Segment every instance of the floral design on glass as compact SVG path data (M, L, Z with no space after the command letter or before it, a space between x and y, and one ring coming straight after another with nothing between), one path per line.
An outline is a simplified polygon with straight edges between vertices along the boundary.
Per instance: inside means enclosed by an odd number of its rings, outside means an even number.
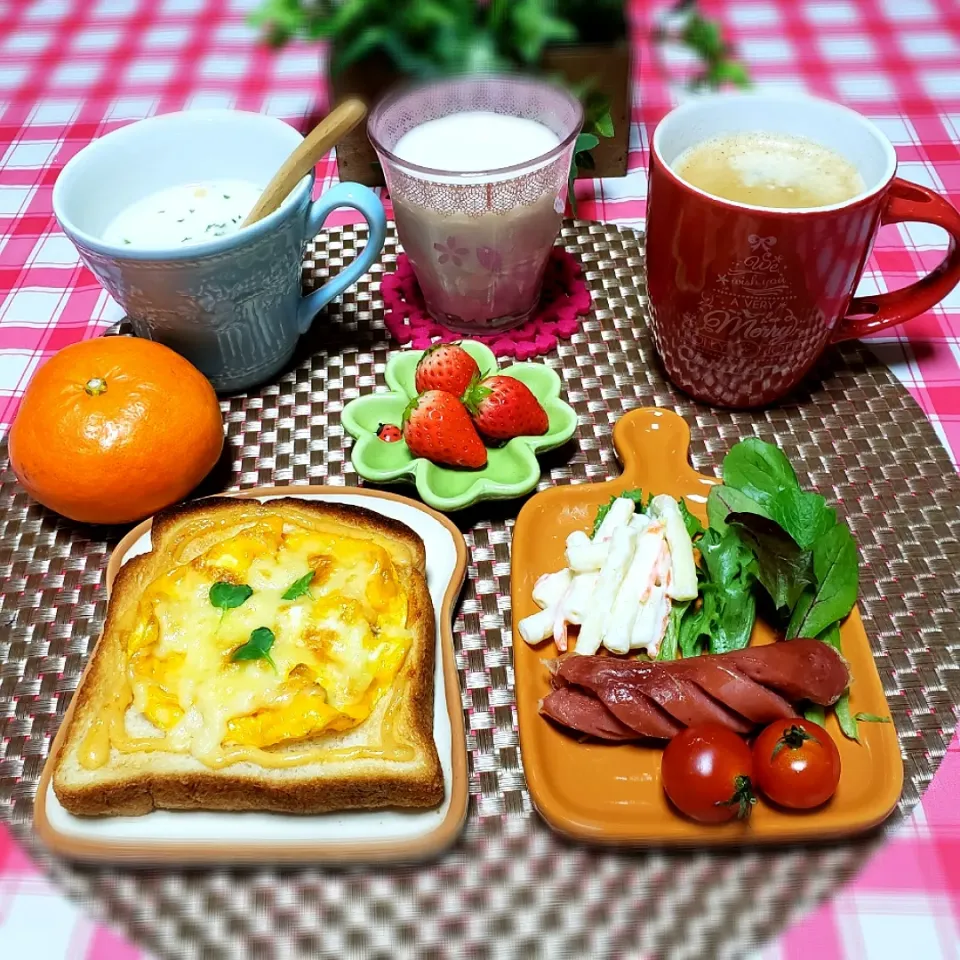
M438 260L439 264L443 265L450 261L457 267L461 267L469 252L467 248L458 246L456 238L450 235L445 244L439 243L434 243L434 248L439 254Z
M493 274L500 274L502 266L502 258L500 252L492 247L484 246L480 246L476 248L476 258L480 265L489 272Z

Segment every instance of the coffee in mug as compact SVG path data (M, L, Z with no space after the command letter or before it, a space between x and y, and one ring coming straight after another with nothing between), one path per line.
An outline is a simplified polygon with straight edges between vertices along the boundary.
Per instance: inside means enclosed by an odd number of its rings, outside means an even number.
M666 371L673 383L701 401L731 407L759 407L783 397L800 382L829 344L864 336L919 315L941 301L960 280L960 212L928 188L897 178L894 146L873 123L846 107L811 97L770 93L723 94L692 99L669 113L656 128L652 141L646 231L647 283L652 333ZM943 262L921 280L895 291L855 295L879 225L911 221L939 225L951 236ZM733 181L743 186L743 170L709 187L692 184L684 156L710 155L717 143L755 145L766 140L776 178L763 203L731 198ZM801 171L787 186L805 186L807 197L796 206L783 203L786 171ZM841 199L810 193L827 180L841 185ZM843 184L842 171L852 168L863 182ZM816 169L831 174L818 180L806 175Z
M748 131L726 134L709 138L688 148L674 163L674 171L686 182L716 197L739 203L772 208L814 208L846 202L864 191L865 184L856 166L837 152L808 138L781 133Z

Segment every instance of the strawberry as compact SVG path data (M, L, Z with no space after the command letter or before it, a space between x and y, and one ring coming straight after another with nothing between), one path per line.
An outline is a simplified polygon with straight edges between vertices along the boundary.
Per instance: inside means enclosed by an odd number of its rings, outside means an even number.
M494 375L472 384L463 396L463 401L469 411L475 425L482 436L491 441L506 441L518 436L538 436L546 433L549 425L547 413L527 386L515 378L502 375Z
M376 436L383 441L390 443L399 441L402 436L400 428L393 424L388 424L380 423L376 432Z
M457 343L440 343L426 350L417 365L415 373L415 387L418 393L430 390L443 390L460 398L474 379L479 379L480 373L478 365L472 356Z
M435 464L476 469L484 467L487 461L487 452L465 408L456 395L439 390L431 390L420 394L410 402L404 415L403 436L413 456L427 458Z

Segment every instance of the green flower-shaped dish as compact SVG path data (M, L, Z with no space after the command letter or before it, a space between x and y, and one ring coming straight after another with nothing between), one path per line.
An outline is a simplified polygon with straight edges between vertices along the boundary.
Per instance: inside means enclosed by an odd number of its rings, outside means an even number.
M572 408L560 398L561 379L553 369L539 363L517 363L498 371L492 350L480 342L465 341L461 344L476 360L482 373L488 375L497 372L522 380L536 396L548 414L550 428L544 436L514 438L500 448L488 448L488 464L481 470L454 469L436 465L426 459L413 457L404 441L384 442L376 436L378 425L386 423L400 425L406 405L416 394L414 383L415 369L424 351L400 351L389 360L384 374L390 391L360 397L345 405L342 414L343 427L355 438L351 458L358 475L373 483L414 482L422 501L441 511L459 510L486 499L508 499L524 495L535 488L540 476L540 467L535 454L561 446L574 435L578 418Z

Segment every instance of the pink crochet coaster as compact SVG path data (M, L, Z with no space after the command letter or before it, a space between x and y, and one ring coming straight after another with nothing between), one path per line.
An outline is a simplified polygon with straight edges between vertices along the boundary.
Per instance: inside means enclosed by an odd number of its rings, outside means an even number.
M554 247L547 265L540 302L533 317L523 325L512 330L468 336L486 344L497 357L510 357L522 361L548 353L556 347L559 338L568 339L580 328L579 318L589 312L592 298L582 275L581 265L573 255L561 247ZM402 345L425 350L436 342L451 342L464 339L466 335L452 330L436 322L427 311L422 294L407 255L399 254L394 272L384 276L381 285L385 311L385 325L392 337Z

